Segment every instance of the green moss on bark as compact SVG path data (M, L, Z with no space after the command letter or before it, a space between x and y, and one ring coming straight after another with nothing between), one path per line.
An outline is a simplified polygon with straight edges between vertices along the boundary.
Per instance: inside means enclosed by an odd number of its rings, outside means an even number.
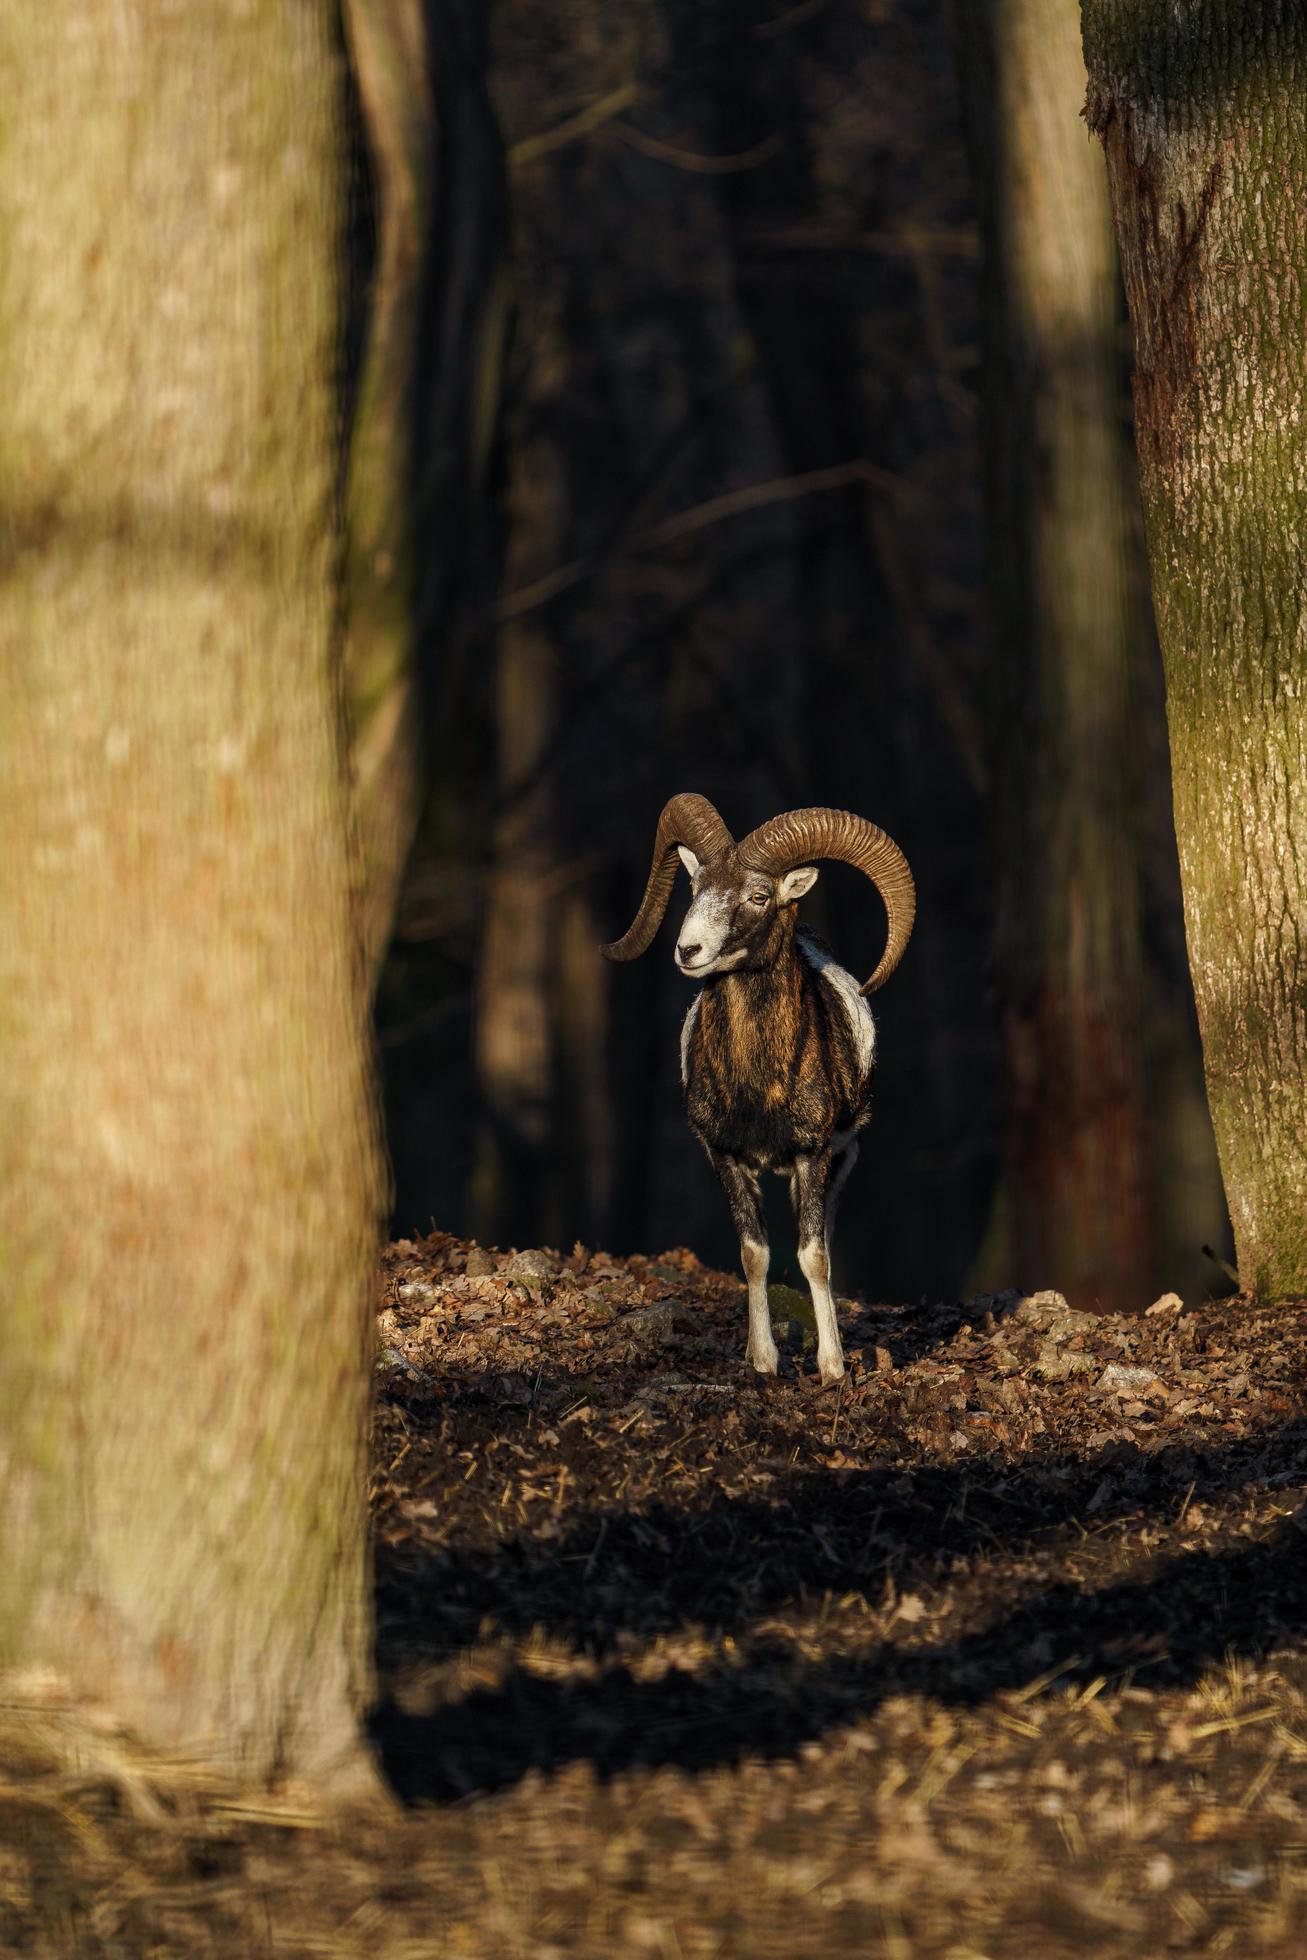
M1307 618L1301 568L1307 547L1307 380L1301 351L1307 336L1307 25L1300 11L1259 0L1185 8L1084 0L1090 119L1105 142L1134 333L1138 450L1158 626L1165 660L1176 817L1189 944L1212 1110L1243 1280L1270 1295L1307 1293L1307 979L1299 923L1307 912Z
M365 997L354 947L333 643L342 80L329 8L175 9L53 0L0 21L0 349L8 382L0 399L0 685L0 916L0 1505L7 1527L0 1595L0 1666L51 1668L155 1740L256 1774L348 1758L368 1677L363 1467L370 1282L379 1193L375 1113L365 1059Z

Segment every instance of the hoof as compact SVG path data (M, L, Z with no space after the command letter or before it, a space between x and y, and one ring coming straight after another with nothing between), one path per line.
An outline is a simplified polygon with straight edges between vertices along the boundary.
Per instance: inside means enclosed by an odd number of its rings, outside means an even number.
M817 1364L820 1383L823 1388L835 1388L845 1379L845 1368L842 1360L835 1366Z
M745 1359L749 1367L756 1373L762 1375L775 1376L779 1369L779 1351L773 1347L769 1354L757 1355L751 1351L747 1351Z

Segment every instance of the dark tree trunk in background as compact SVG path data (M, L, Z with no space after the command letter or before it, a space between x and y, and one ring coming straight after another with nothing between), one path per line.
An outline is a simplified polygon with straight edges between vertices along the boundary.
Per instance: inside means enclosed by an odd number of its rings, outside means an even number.
M0 345L7 380L0 401L0 1126L0 1666L50 1674L157 1744L259 1779L280 1770L329 1777L360 1761L357 1723L370 1686L365 1450L380 1179L349 858L336 639L343 91L332 9L324 3L235 11L52 0L0 17Z
M503 609L494 650L495 790L475 1007L475 1066L482 1113L471 1190L472 1230L487 1241L555 1244L604 1230L611 1191L613 1142L605 1038L608 973L596 950L603 933L584 888L587 863L571 848L561 814L568 778L557 767L557 746L566 724L567 618L560 607L528 603L520 611L510 595ZM568 339L569 267L535 260L531 306L519 326L506 431L510 459L505 497L504 581L508 595L528 592L571 559L575 535L567 438L571 391L584 386Z
M485 106L474 50L451 0L346 0L344 16L370 174L368 206L376 245L364 296L363 350L354 403L348 471L344 694L363 865L362 926L368 968L375 977L384 957L409 850L423 810L436 690L431 672L449 659L450 612L484 487L498 398L507 288L503 262L503 195L499 145Z
M556 1134L554 976L560 887L553 782L545 770L558 719L557 657L545 619L536 613L503 623L496 650L495 683L498 810L493 823L475 1014L476 1068L484 1113L473 1190L473 1229L480 1238L534 1243L551 1236L554 1171L567 1144ZM568 537L566 485L556 444L541 432L515 448L508 510L507 577L511 588L525 582L521 567L540 550L548 567L560 560Z
M471 991L480 947L489 776L493 766L492 610L498 584L500 407L511 290L502 138L485 82L488 5L470 0L349 0L348 22L368 154L374 248L362 287L361 358L351 452L346 694L361 829L369 852L364 924L371 953L385 929L387 888L399 880L396 925L379 979L375 1009L399 1231L468 1222L450 1193L467 1187L478 1118L471 1105ZM359 226L358 258L367 258L367 227Z
M1083 0L1089 119L1105 146L1135 342L1136 434L1156 612L1165 665L1175 810L1189 949L1203 1042L1208 1090L1243 1282L1273 1296L1307 1293L1307 962L1301 931L1307 912L1307 468L1304 268L1307 261L1307 21L1301 8L1260 0L1175 6Z
M1132 556L1132 464L1121 412L1116 270L1105 171L1077 116L1084 85L1076 0L991 0L953 10L984 213L988 572L988 717L998 892L994 975L1007 1078L1006 1257L989 1257L1023 1286L1058 1286L1078 1304L1117 1310L1146 1305L1158 1265L1145 1055L1146 979L1142 935L1141 823L1143 753L1136 685L1143 622Z

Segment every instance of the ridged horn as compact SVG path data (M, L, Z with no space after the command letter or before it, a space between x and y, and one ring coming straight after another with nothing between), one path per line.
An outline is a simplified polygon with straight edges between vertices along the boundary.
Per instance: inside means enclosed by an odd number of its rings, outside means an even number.
M877 888L888 914L888 942L878 966L859 992L864 996L882 986L899 964L912 930L916 904L914 880L904 855L887 834L876 825L852 813L817 806L784 813L755 829L737 847L741 863L774 876L798 865L822 858L849 863L864 873Z
M664 806L658 822L652 865L643 899L633 924L621 940L602 946L604 957L616 962L634 960L647 949L662 922L676 876L678 844L690 848L701 861L709 861L732 847L733 837L709 800L695 793L682 793L672 796Z

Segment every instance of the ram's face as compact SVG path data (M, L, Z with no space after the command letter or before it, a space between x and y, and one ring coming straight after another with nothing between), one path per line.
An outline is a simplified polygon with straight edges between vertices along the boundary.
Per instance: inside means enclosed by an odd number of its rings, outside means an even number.
M680 857L691 880L692 900L677 936L675 959L679 971L695 980L730 971L744 964L781 907L793 902L813 885L818 872L810 866L788 872L778 879L740 867L729 859L705 865L688 848L680 847Z

